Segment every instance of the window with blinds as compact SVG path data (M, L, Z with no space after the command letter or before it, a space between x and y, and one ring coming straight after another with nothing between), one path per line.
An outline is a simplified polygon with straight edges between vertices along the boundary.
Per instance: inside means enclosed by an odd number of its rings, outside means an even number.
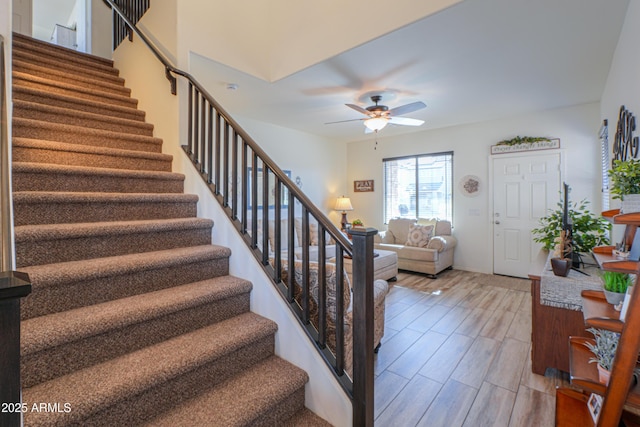
M608 120L605 119L600 129L599 134L601 145L602 192L602 210L605 211L609 209L609 198L610 200L609 181L608 171L611 166L609 154L608 133Z
M438 218L452 221L453 185L453 151L444 153L426 154L394 158L383 159L384 177L384 222L388 223L389 219L397 217L408 218Z

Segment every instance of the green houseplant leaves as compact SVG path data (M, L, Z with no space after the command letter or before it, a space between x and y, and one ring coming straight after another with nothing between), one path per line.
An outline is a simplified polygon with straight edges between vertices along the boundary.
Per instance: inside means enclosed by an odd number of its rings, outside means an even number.
M618 160L614 160L612 169L608 171L611 182L611 186L610 191L613 195L613 199L624 199L624 196L630 194L640 194L640 159L631 158L631 159L624 161Z
M611 223L605 219L590 212L587 207L589 202L583 199L580 203L570 203L568 211L569 216L572 222L573 242L573 250L579 252L589 252L596 246L609 244L608 233L611 229ZM559 201L557 209L549 212L549 214L539 220L540 227L533 229L534 241L543 244L545 250L553 250L556 243L556 239L561 235L562 228L563 205Z

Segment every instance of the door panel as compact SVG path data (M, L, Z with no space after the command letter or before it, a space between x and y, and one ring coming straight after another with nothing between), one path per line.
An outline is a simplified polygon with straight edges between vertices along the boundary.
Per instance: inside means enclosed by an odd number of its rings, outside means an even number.
M560 183L560 153L538 155L528 155L517 157L498 157L493 159L493 182L494 202L493 206L494 224L494 273L526 278L529 272L530 265L541 246L532 240L531 230L539 225L538 220L555 207L559 199Z
M32 0L12 0L12 30L18 33L30 36L32 35Z

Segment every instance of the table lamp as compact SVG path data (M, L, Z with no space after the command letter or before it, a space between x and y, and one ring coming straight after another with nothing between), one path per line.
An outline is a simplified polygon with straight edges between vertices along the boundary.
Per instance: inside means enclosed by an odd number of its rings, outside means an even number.
M333 210L342 211L341 226L341 231L346 231L347 217L346 211L350 211L354 209L353 208L349 198L344 196L337 198L335 206Z

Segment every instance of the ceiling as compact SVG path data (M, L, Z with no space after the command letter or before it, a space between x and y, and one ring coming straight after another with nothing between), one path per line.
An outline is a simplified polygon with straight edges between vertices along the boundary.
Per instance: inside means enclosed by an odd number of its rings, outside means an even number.
M508 117L530 112L600 101L629 0L466 0L442 11L274 82L268 82L197 54L192 54L191 67L225 109L241 121L243 117L303 131L340 141L355 141L369 138L361 121L331 124L324 123L364 117L343 104L354 103L364 107L371 104L368 98L373 93L383 93L383 103L391 108L417 101L426 102L427 108L405 116L426 121L422 127L388 126L380 132L380 137ZM235 91L226 88L231 82L239 85Z

